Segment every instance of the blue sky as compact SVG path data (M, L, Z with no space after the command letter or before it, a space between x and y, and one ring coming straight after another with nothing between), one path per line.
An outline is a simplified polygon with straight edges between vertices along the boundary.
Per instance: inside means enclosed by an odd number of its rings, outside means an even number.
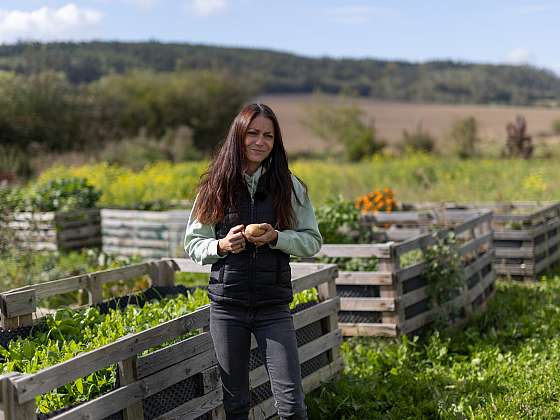
M311 56L399 59L416 62L434 59L451 59L471 62L529 64L550 69L560 74L560 57L558 46L560 38L560 2L519 0L500 1L410 0L377 1L357 0L287 0L281 1L259 0L65 0L40 1L35 0L0 0L0 43L12 43L18 40L86 40L95 39L133 41L148 40L172 41L232 46L267 48Z

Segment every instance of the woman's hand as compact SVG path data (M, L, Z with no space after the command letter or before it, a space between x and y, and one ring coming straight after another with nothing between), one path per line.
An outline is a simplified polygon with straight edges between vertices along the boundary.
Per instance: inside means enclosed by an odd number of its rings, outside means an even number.
M244 225L238 225L233 227L232 227L226 236L218 241L218 254L222 256L228 252L235 253L239 253L245 249L245 238L243 235Z
M278 232L268 223L263 223L258 226L266 232L262 235L256 236L252 236L249 232L245 231L245 238L250 242L254 244L258 247L267 244L276 244L278 236Z

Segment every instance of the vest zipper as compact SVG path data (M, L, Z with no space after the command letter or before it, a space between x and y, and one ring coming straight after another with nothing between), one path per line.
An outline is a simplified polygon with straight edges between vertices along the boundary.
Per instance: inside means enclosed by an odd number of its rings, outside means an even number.
M256 246L253 246L253 249L251 253L250 261L249 290L249 306L255 306L256 304L255 288L256 278ZM255 219L255 206L253 197L251 195L250 200L250 223L254 223Z

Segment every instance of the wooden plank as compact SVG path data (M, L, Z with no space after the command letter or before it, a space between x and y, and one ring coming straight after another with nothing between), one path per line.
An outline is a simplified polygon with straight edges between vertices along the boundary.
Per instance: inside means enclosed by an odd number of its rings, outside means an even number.
M210 273L210 269L211 269L210 265L206 265L202 266L189 259L183 258L173 258L169 261L173 261L173 265L176 271L184 272L199 273ZM163 259L164 262L168 259Z
M217 362L214 351L209 351L183 361L178 364L168 368L148 377L130 384L118 388L92 400L82 404L70 410L52 418L52 420L72 420L95 419L102 419L121 410L127 406L141 401L181 381L201 372L206 369L216 365Z
M88 283L89 274L83 274L85 275L80 275L52 281L26 286L12 290L13 292L34 289L37 300L47 297L67 293L86 288Z
M13 291L0 294L0 306L3 317L11 318L16 316L32 314L36 309L36 297L34 288L29 290L19 291Z
M397 324L375 323L339 323L339 326L344 336L372 336L397 337Z
M468 253L474 251L478 250L481 246L486 244L488 245L492 245L493 237L493 233L491 232L473 240L471 240L465 244L459 247L458 251L459 255L463 256Z
M389 272L359 272L339 271L338 276L336 280L336 285L389 285L393 284L393 274Z
M141 379L152 374L175 364L181 361L192 357L203 352L210 350L213 346L211 336L207 331L198 335L186 339L139 358L137 367L138 373L138 379Z
M337 296L335 297L317 304L294 314L293 315L294 328L299 329L303 327L326 317L332 314L336 314L340 306L341 298Z
M14 386L13 380L22 376L20 373L13 373L13 375L8 376L1 382L2 392L2 396L4 416L6 420L28 420L36 418L35 411L35 400L20 404L17 400L17 392Z
M120 386L125 386L134 383L138 380L137 367L137 356L135 355L118 363L118 370ZM128 405L124 410L123 420L144 420L144 413L142 401L137 401Z
M124 267L113 269L95 272L90 274L92 281L102 284L112 281L126 280L131 279L142 276L148 274L149 267L149 263L141 263L139 264L129 265Z
M92 236L96 236L100 237L101 231L100 225L88 225L90 226L85 226L77 228L70 229L66 229L58 232L57 239L63 241L67 240L84 238L87 239Z
M373 311L377 312L386 311L395 311L396 306L395 302L395 298L354 297L342 297L341 300L341 310L346 311Z
M338 267L334 264L325 264L323 268L314 273L292 279L292 284L293 292L295 293L315 287L321 284L337 277L338 271Z
M358 245L354 244L348 245L323 245L316 256L339 257L357 257L366 258L371 257L386 258L390 258L390 250L393 243L388 243L386 244L368 244Z
M403 283L410 279L414 278L422 274L426 267L426 262L422 262L407 267L402 269L400 269L396 272L396 276L399 282Z
M489 251L464 268L464 274L466 278L470 277L474 274L479 271L484 267L489 264L491 264L494 259L493 251Z
M221 386L216 389L202 396L187 402L162 415L155 418L155 420L192 420L197 418L220 406L222 403L223 395Z
M160 211L138 210L105 209L101 209L101 214L102 218L111 219L127 219L136 220L140 219L151 220L161 220L166 221L171 220L184 221L186 226L190 212L189 210L176 210Z
M152 248L167 249L169 245L169 240L144 239L140 239L135 237L129 238L113 237L109 237L105 235L102 242L108 246L121 247L119 246L128 247Z
M465 221L459 225L453 228L456 235L458 235L475 227L482 224L491 222L493 214L490 212L486 212L475 216Z
M209 323L209 306L207 305L193 312L138 333L127 335L114 342L42 370L34 374L25 376L16 382L16 387L18 391L18 399L20 403L32 400L36 396L47 392L107 366L118 361L128 358L150 348L154 347L194 329L201 328Z
M395 245L395 252L398 257L408 252L418 249L423 249L434 244L436 240L431 232L423 235L410 239L399 244ZM449 231L445 229L437 232L440 236Z
M428 297L427 292L427 286L424 286L405 294L399 299L399 303L405 308L406 308Z

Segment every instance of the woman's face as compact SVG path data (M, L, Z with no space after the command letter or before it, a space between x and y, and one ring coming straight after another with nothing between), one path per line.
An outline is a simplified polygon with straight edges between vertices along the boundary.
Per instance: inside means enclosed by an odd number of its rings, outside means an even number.
M272 120L259 114L250 123L245 136L244 143L246 156L250 169L256 169L270 154L273 148L274 142L274 126Z

